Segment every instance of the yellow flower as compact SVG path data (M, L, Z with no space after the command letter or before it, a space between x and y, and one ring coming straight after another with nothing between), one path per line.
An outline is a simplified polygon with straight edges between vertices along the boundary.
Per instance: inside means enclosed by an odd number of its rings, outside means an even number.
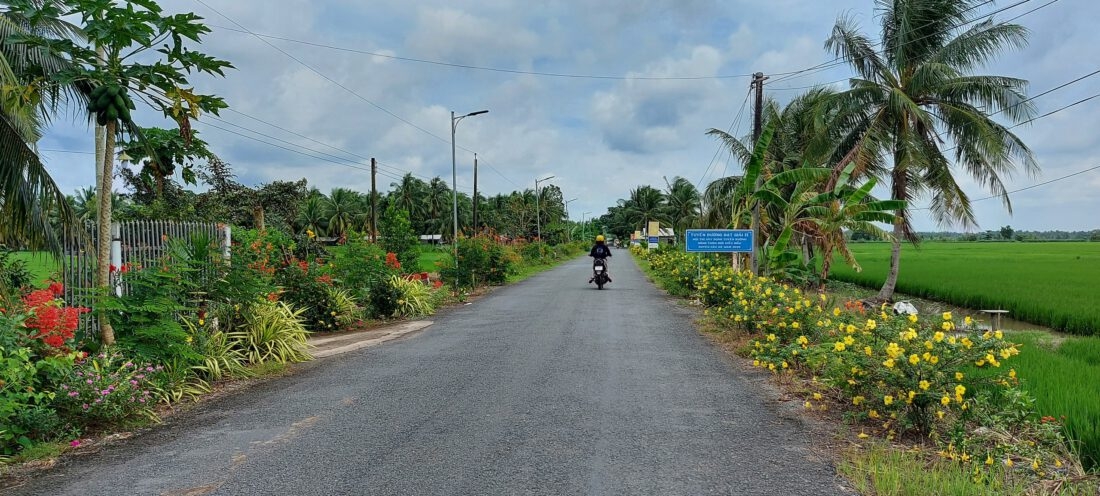
M188 335L185 340L187 344L191 344L193 341L193 337L189 335Z
M872 356L873 352L872 348L869 346L865 346L864 349L864 353L868 356Z
M929 363L933 364L933 365L937 364L939 359L938 356L934 355L933 355L928 358Z
M944 312L942 316L944 320L951 320L952 318L952 313L950 312Z
M877 325L876 321L872 319L868 319L866 323L866 329L870 330L874 330L875 329Z
M1056 468L1061 468L1063 465L1060 459L1055 459L1055 460L1054 464Z
M201 319L198 319L198 324L199 326L203 326L205 325L205 321L203 318L199 318Z
M911 354L908 360L910 364L915 365L919 363L920 361L920 357L915 354Z
M770 363L769 362L768 367L770 371L775 371L776 369L775 365L774 363Z
M888 368L893 368L895 365L895 360L891 358L883 362L883 365Z
M858 395L852 398L853 405L857 406L864 402L865 398L860 395Z
M1040 466L1039 461L1038 459L1034 459L1032 464L1031 465L1032 470L1038 471L1036 470L1038 470Z
M873 419L876 419L880 417L880 415L877 411L872 409L868 412L868 416Z
M787 369L789 366L788 362L787 361L783 361L781 364L781 366L783 369Z
M985 464L987 465L991 465L995 462L994 461L991 455L987 455L987 459L985 460Z
M911 314L908 316L908 320L912 323L916 323L918 320L918 316L914 314Z
M811 409L812 411L812 405L810 401L805 401L804 403L804 407L807 409Z
M801 328L800 327L800 323L797 321L791 323L791 327L795 329Z
M835 307L834 306L833 312L832 312L834 316L840 316L841 312L839 308Z
M949 405L951 401L950 396L946 395L944 395L940 400L942 405Z
M999 330L998 330L994 332L994 337L999 340L1003 339L1003 332Z
M962 338L960 342L968 349L970 349L973 345L973 343L969 338L966 337Z
M821 393L817 392L813 393L813 399L816 400L822 400L822 396Z
M1007 467L1012 467L1014 464L1011 458L1006 458L1004 461L1004 465Z
M922 390L928 390L930 387L930 383L926 380L921 380L919 383L919 388Z
M943 341L944 337L945 339L945 335L942 331L937 331L933 336L933 340L938 343Z
M858 438L863 439L870 437L866 433L861 430L861 431L857 436Z
M753 360L753 362L752 362L754 367L759 367L761 366L761 362L758 360Z
M1015 379L1016 377L1016 372L1014 369L1010 369L1009 373L1009 377Z
M941 326L941 327L944 331L948 331L952 330L953 326L951 322L949 321L944 321Z
M891 395L885 395L883 399L884 404L888 406L892 404L894 401L894 397Z
M907 398L906 402L907 404L911 404L917 393L914 391L910 390L907 394Z
M956 372L955 375L956 380L961 381L963 380L964 376L965 375L961 372Z
M808 343L808 338L804 335L802 335L797 338L796 342L801 345L806 346Z
M944 417L945 416L945 412L941 410L938 410L936 413L937 417L942 420Z
M777 340L777 336L774 334L768 334L766 337L767 341L772 342L770 341L775 341Z
M843 338L844 344L851 346L849 345L851 345L855 344L855 340L852 336L848 335L850 336L845 336L844 340Z
M857 328L853 325L850 324L846 326L845 331L846 333L851 334L855 332L856 332Z
M970 316L966 316L964 319L964 324L968 327L972 326L973 320Z
M839 341L834 344L834 350L838 352L841 352L845 350L845 344Z

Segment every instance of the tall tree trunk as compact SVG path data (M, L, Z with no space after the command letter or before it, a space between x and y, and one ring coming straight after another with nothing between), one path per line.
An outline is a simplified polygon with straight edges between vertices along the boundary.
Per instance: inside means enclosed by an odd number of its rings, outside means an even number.
M112 238L111 233L112 215L113 159L115 142L116 122L112 121L107 123L105 127L104 147L102 159L102 173L98 193L97 232L97 287L106 297L111 291L111 275L110 271ZM115 340L114 332L106 313L100 313L98 317L102 345L108 346L114 344Z
M876 297L876 299L882 302L890 301L894 294L899 273L901 246L902 239L904 234L901 220L895 222L894 228L890 264L889 272L882 288Z

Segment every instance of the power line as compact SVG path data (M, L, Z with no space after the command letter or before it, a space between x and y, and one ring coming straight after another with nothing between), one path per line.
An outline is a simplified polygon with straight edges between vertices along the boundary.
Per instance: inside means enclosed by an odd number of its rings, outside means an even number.
M262 36L248 29L241 24L214 8L202 0L194 0L238 27L242 32L250 34L262 42L326 80L363 101L408 125L444 143L450 144L449 140L427 130L385 108L323 73L288 52L269 42ZM502 173L491 166L489 168L510 182L515 183L506 177ZM471 153L475 151L459 146L457 147Z
M819 72L838 66L847 64L845 57L839 56L831 60L806 69L785 74L776 74L781 76L773 81L773 83ZM1015 3L992 11L983 15L936 33L931 33L919 38L906 42L906 44L920 41L936 34L943 34L950 30L957 29L967 25L975 23L1024 4L1032 0L1021 0ZM1051 0L1044 4L1007 20L1004 22L1011 22L1049 6L1060 0ZM961 12L965 13L994 2L994 0L988 0ZM883 46L885 42L881 39L875 46ZM879 51L880 56L886 51Z
M431 132L403 118L382 106L372 101L325 74L286 51L271 43L264 38L249 30L236 21L210 6L203 0L194 0L258 39L265 44L310 70L310 71L374 107L416 129L441 141L449 144L450 141Z
M701 185L714 166L720 153L724 150L724 146L719 143L714 155L696 185L697 190ZM747 92L743 101L738 111L727 130L726 133L730 135L740 122L751 91Z
M218 29L234 32L250 34L254 36L309 46L396 60L456 68L513 74L578 79L621 80L651 80L656 81L679 80L706 80L746 78L752 74L737 74L706 76L620 76L530 71L471 65L393 55L389 54L295 39L273 35L257 33L246 30L214 25L209 25Z
M1100 164L1086 169L1053 179L1011 191L1006 192L1005 195L1009 195L1036 188L1090 172L1094 170L1100 169ZM994 195L969 201L972 203L1002 197L1002 195ZM927 210L931 209L931 207L912 208L911 211Z

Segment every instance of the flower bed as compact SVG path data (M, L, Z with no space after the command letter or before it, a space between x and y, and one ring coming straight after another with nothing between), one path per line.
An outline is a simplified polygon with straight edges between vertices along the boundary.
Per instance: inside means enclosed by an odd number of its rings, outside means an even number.
M733 270L727 260L683 253L634 249L632 253L646 260L659 281L673 292L688 292L705 306L704 313L722 328L751 334L748 353L754 365L778 374L791 374L805 380L804 408L811 410L839 409L859 433L860 438L874 437L889 441L905 441L934 445L939 456L968 466L976 481L1007 474L1038 480L1080 475L1080 466L1069 448L1055 419L1037 416L1031 398L1018 387L1018 376L1011 363L1021 350L1000 332L979 332L969 317L959 323L950 312L935 316L895 315L886 308L867 308L857 301L833 306L826 294L807 293L786 283Z

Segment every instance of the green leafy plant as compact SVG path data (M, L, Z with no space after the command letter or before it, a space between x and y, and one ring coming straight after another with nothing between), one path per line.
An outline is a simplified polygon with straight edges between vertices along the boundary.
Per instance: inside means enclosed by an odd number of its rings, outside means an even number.
M96 310L104 313L115 327L119 343L134 352L144 360L161 363L179 360L192 364L198 363L202 358L191 345L192 338L184 329L179 320L180 316L191 311L189 298L195 288L188 275L193 269L172 263L166 258L163 266L140 269L119 268L118 275L127 290L120 296L109 294L101 298Z
M379 223L379 228L382 248L387 252L395 253L402 266L411 271L416 270L419 253L419 241L411 225L408 214L405 210L395 205L390 205L385 211Z
M67 379L59 383L53 405L65 418L70 420L81 428L105 426L136 418L157 419L153 407L156 401L154 392L157 376L163 372L164 367L135 362L116 350L106 350L98 354L89 356L76 363Z
M434 312L433 301L433 295L434 291L432 287L418 280L412 280L393 275L388 283L400 293L396 313L401 316L413 316L430 315Z
M307 341L308 333L301 319L302 310L295 310L283 302L273 302L261 300L252 304L247 311L244 324L234 331L228 333L228 337L236 348L240 349L250 364L258 364L268 361L283 363L307 361L311 358L307 350L308 345Z

